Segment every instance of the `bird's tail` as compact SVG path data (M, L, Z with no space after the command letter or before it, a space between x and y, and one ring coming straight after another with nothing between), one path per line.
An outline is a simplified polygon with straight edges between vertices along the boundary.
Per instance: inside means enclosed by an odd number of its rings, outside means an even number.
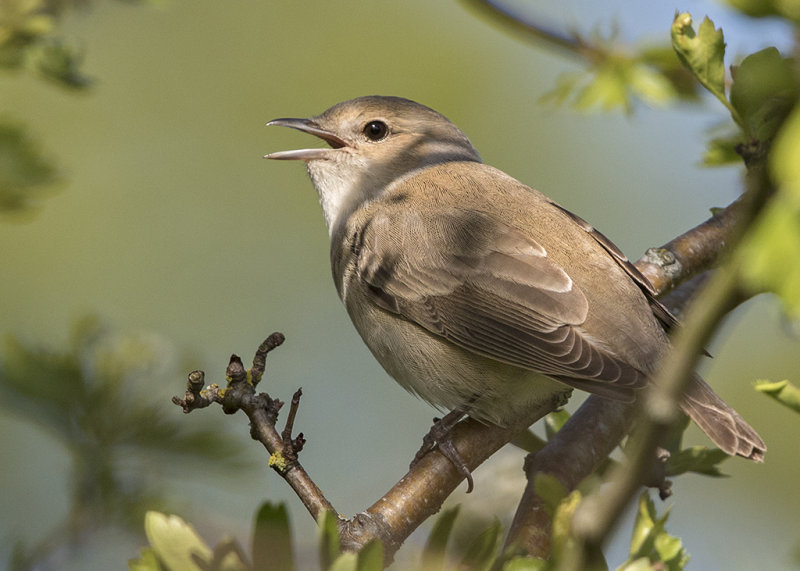
M720 398L713 390L699 375L695 374L694 379L684 397L681 408L706 434L718 447L728 454L741 456L759 462L763 462L766 445L758 434L737 412Z

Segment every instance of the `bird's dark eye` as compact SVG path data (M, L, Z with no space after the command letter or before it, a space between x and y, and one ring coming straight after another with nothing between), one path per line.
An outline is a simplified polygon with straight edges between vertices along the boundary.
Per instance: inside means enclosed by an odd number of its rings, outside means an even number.
M378 141L386 137L388 133L388 126L383 121L377 120L372 120L366 124L363 130L364 135L369 139L373 141Z

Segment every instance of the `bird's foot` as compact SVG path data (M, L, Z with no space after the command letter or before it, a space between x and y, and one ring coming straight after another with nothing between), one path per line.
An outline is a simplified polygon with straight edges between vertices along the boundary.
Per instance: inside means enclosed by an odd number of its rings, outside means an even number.
M453 443L451 436L452 429L466 414L465 408L459 407L450 412L442 418L435 418L434 423L429 432L424 436L422 445L411 462L410 467L414 466L429 452L436 448L451 462L459 474L465 478L468 486L467 493L473 491L474 483L469 469Z

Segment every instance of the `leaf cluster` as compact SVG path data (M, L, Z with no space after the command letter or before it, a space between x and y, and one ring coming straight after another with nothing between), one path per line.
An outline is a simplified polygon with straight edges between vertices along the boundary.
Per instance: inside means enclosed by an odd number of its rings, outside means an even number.
M136 559L129 561L130 571L253 571L263 569L277 569L291 571L297 568L289 519L285 504L276 505L266 502L259 509L255 518L249 554L232 538L224 539L212 549L196 532L193 527L178 516L151 511L145 516L145 530L149 544ZM570 518L581 498L581 492L565 495L562 490L561 496L553 495L555 548L551 560L545 560L526 556L513 546L505 550L499 548L504 531L498 520L479 531L461 553L448 553L448 548L460 510L460 505L444 511L438 516L423 548L416 568L420 571L437 571L450 568L487 571L548 571L561 568L571 555ZM680 540L670 535L665 529L668 511L659 517L649 493L645 492L640 497L628 557L617 569L621 571L659 570L680 571L688 562L689 558ZM320 519L317 546L318 569L329 571L380 571L385 565L383 546L374 539L357 552L341 552L337 516L328 511ZM608 569L604 561L599 568Z
M710 18L705 18L695 32L690 14L677 14L672 27L673 45L681 60L708 92L718 99L728 110L736 129L733 135L712 140L705 158L707 164L720 164L742 160L751 172L751 188L757 185L768 201L746 236L733 262L749 295L769 291L780 296L789 315L794 318L800 317L800 265L784 261L800 259L800 108L797 104L800 94L800 76L796 62L781 55L776 48L770 47L746 56L739 65L731 67L730 88L726 84L724 63L725 45L722 30L716 29Z

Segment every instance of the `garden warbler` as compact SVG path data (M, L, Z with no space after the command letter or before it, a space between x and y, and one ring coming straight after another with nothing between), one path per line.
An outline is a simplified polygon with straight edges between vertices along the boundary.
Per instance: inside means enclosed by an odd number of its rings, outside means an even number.
M579 217L562 208L546 196L493 167L485 165L465 134L442 114L408 99L369 95L341 103L310 119L282 118L267 123L299 130L324 140L330 146L272 153L266 158L304 161L320 199L331 240L331 263L336 288L359 334L380 363L402 386L441 409L461 408L476 419L502 426L566 389L564 385L613 399L632 401L670 345L667 332L676 320L655 298L652 286L613 243ZM760 436L696 374L680 406L723 451L760 461L766 448Z

